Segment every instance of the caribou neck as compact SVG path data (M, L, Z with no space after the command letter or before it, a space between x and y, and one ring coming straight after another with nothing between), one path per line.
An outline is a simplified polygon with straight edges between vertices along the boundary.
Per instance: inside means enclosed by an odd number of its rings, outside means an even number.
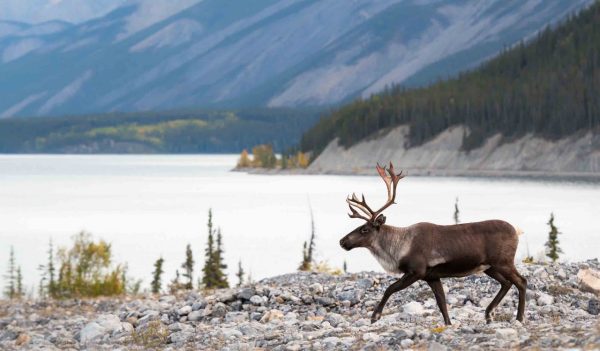
M400 260L407 255L410 249L412 238L407 228L383 225L380 229L378 234L370 244L368 248L374 257L375 257L385 270L391 273L401 273L399 266Z

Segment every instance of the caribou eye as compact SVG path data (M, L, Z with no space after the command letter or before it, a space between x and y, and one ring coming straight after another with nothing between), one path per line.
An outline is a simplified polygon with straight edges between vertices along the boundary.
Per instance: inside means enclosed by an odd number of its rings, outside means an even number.
M362 227L360 231L361 234L367 234L369 231L370 230L366 227Z

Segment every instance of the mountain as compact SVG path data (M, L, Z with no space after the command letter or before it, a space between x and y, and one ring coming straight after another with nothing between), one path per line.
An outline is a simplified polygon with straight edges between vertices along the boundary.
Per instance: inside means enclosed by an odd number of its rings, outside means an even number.
M443 171L443 174L455 174L448 171L513 172L533 171L567 174L600 175L600 80L600 1L554 28L541 31L535 39L507 50L476 69L426 87L409 89L396 87L363 100L357 100L325 116L302 137L302 149L321 155L312 163L313 171L328 172L341 172L370 169L375 162L394 160L406 168L419 172Z
M24 22L37 24L52 21L63 21L73 23L80 23L90 19L102 16L115 9L127 3L136 0L29 0L2 0L0 3L0 20ZM164 2L164 0L154 0L151 2Z
M336 104L358 96L367 97L393 84L418 86L474 66L509 46L533 35L541 29L590 4L591 0L445 1L439 0L336 0L320 1L298 0L204 0L197 3L193 0L129 2L101 17L73 25L63 23L59 31L55 25L32 32L30 26L13 22L0 22L0 62L0 117L78 114L118 111L160 110L187 107L220 108L259 106L312 106Z

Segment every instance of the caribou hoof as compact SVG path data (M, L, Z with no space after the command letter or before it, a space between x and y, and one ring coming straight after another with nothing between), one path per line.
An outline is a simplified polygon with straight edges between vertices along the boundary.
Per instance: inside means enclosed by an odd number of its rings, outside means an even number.
M371 321L372 324L376 322L380 319L382 314L381 313L381 312L376 311L372 314Z

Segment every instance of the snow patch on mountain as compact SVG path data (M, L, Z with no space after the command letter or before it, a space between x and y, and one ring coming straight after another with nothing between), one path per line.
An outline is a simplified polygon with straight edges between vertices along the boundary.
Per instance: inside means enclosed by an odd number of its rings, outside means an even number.
M31 38L20 40L12 44L5 48L2 54L2 61L5 63L15 60L22 57L35 50L41 47L44 43L41 39Z
M130 48L130 52L140 52L151 48L158 49L165 47L175 47L190 41L194 35L201 33L203 29L202 25L196 21L189 19L181 19L166 26L155 33Z
M53 96L49 99L42 106L38 111L39 113L44 114L50 112L53 108L62 104L74 97L77 92L82 88L83 84L93 76L93 71L88 70L81 76L77 78L66 86Z
M123 31L117 36L116 40L120 41L132 35L183 10L197 3L202 0L189 0L147 1L142 1L138 0L136 3L137 8L131 15L127 17Z
M33 94L27 97L21 101L14 105L10 107L0 114L0 118L7 118L12 116L18 113L23 109L34 102L40 99L46 95L46 92L40 92L42 93Z

